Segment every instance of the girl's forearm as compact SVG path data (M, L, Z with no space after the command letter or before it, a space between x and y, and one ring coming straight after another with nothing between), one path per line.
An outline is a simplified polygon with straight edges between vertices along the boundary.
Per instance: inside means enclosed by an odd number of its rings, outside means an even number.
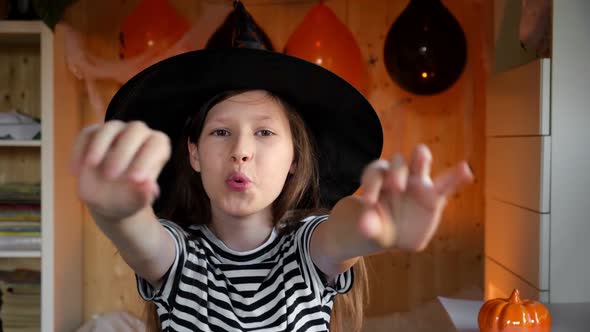
M159 281L166 272L174 260L175 252L174 244L172 239L161 224L160 224L151 207L148 206L130 217L120 220L110 220L90 211L97 225L101 230L113 243L120 253L125 262L140 276L145 279L153 285L158 286Z
M329 276L334 276L345 271L355 263L359 256L367 256L384 252L392 249L383 247L373 240L369 239L362 234L359 227L360 218L363 211L363 206L359 196L349 196L340 200L334 207L328 220L322 223L316 228L312 237L310 250L314 262L322 272Z

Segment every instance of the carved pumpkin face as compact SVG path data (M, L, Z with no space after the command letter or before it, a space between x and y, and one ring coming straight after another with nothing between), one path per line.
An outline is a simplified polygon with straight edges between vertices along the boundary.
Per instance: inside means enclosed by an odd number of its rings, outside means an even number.
M549 332L551 324L551 315L545 306L539 302L529 300L521 301L519 292L516 288L512 293L509 299L491 299L484 303L479 312L478 319L478 324L481 332Z

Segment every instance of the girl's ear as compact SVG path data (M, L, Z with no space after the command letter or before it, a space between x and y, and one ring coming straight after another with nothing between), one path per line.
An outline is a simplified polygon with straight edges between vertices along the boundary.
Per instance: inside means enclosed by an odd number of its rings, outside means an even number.
M200 172L201 168L200 166L200 162L198 154L197 145L187 140L187 143L189 155L189 161L192 167L196 172Z

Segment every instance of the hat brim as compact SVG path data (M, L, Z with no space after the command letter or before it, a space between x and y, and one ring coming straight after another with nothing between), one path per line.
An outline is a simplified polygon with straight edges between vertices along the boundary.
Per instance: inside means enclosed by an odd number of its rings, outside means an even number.
M253 89L267 90L285 99L296 108L313 134L319 159L320 189L324 206L331 207L341 198L355 192L359 187L361 173L365 165L380 156L383 143L382 128L378 117L371 105L362 94L346 81L324 68L302 59L271 51L241 48L218 50L202 50L185 53L166 59L143 70L120 88L111 101L106 112L106 120L118 119L123 121L142 120L151 128L165 132L173 142L178 139L187 117L195 113L207 99L220 92L228 90ZM165 167L158 181L163 189L172 176L170 167ZM165 189L160 199L165 199Z

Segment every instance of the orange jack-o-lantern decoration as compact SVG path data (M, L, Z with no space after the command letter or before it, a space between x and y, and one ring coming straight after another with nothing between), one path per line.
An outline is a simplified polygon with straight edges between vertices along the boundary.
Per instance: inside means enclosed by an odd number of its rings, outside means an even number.
M479 328L481 332L549 332L551 325L551 316L548 310L542 303L530 300L521 301L519 292L516 288L508 299L503 298L491 299L484 303L479 312L478 321Z
M289 39L285 47L285 53L298 57L317 64L337 74L350 83L361 92L366 93L368 89L368 71L360 50L351 32L326 5L321 2L311 8Z
M142 0L131 14L125 19L121 27L119 48L121 58L131 58L141 54L148 50L158 53L167 49L180 39L189 30L189 24L176 10L167 0Z

